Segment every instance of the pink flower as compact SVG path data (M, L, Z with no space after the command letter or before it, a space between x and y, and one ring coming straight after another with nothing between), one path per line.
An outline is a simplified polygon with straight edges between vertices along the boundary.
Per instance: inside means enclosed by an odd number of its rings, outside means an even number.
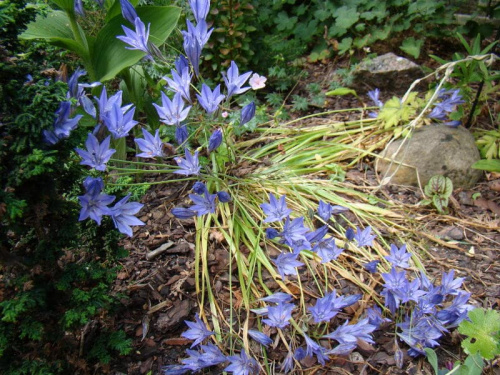
M267 80L267 78L263 76L260 76L256 73L254 73L251 77L249 81L249 83L252 89L255 90L260 89L265 87L265 83Z
M222 112L221 116L224 118L227 118L228 117L228 113L229 112L226 111Z

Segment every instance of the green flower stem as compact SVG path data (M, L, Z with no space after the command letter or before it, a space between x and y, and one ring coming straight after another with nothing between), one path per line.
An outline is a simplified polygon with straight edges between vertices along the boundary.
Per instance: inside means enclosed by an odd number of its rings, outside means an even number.
M131 161L127 161L127 164L141 165L148 166L154 166L165 167L165 164L153 163L145 162ZM122 162L123 160L111 158L110 161L118 162Z
M75 41L81 45L82 49L84 49L85 53L83 56L79 56L82 58L84 67L87 72L89 79L93 82L97 80L96 74L90 57L90 53L88 43L85 34L81 30L76 20L76 14L72 11L66 11L66 13L70 22L70 25Z

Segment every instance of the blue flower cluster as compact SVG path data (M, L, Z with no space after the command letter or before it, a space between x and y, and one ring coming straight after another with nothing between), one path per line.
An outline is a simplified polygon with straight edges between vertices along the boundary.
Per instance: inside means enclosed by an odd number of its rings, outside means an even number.
M122 233L132 236L131 225L143 225L145 224L134 216L144 205L136 202L128 202L130 195L128 195L118 202L112 207L108 207L117 197L103 193L104 185L102 178L94 178L89 176L83 182L86 193L82 196L78 197L82 208L80 214L79 220L81 221L90 218L100 225L103 216L111 216L116 228Z
M204 322L199 317L197 313L195 317L195 322L185 321L189 328L182 336L194 341L190 347L199 346L199 350L193 350L189 349L185 352L190 356L182 360L182 365L169 365L164 367L164 373L169 375L176 374L180 375L190 372L196 372L206 368L227 362L230 364L223 370L234 374L258 374L260 367L256 360L248 356L244 349L241 351L240 355L226 356L222 353L218 347L211 343L204 345L200 343L215 333L208 330Z
M271 227L266 229L266 235L268 239L279 238L279 243L289 246L293 252L283 252L276 258L271 260L276 266L279 274L284 280L286 275L297 275L296 268L304 265L298 260L301 250L309 250L318 255L322 263L326 263L331 261L337 259L344 250L336 245L335 237L327 236L328 230L328 225L325 225L313 231L304 226L304 217L299 217L292 220L289 215L293 211L287 207L285 194L277 199L272 192L269 196L269 203L264 203L260 205L266 217L263 222L281 222L284 220L281 231ZM332 215L339 214L348 210L344 207L327 203L320 200L317 213L322 220L327 224ZM358 246L369 246L374 236L371 235L371 228L367 227L363 232L358 227L357 234L352 237L358 241Z
M434 347L438 345L438 339L451 328L456 326L467 317L467 313L474 307L468 303L470 294L460 288L465 278L454 278L454 270L442 274L440 286L433 284L422 271L418 277L410 281L406 269L410 267L408 261L411 257L404 246L398 249L396 245L391 245L391 253L385 258L391 263L391 271L380 274L385 282L381 294L385 299L385 304L393 315L401 308L407 312L403 322L396 325L402 330L398 335L404 342L410 346L408 353L413 356L425 355L424 349L428 347Z

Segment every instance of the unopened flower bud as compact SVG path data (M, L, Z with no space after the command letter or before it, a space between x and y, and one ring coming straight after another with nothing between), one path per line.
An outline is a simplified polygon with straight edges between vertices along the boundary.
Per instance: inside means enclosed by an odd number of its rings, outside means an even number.
M254 102L251 102L251 103L242 108L240 118L240 125L243 125L249 122L255 115L255 113L256 107Z
M222 142L222 132L220 128L216 130L215 130L211 136L209 140L208 152L209 151L210 152L218 148Z

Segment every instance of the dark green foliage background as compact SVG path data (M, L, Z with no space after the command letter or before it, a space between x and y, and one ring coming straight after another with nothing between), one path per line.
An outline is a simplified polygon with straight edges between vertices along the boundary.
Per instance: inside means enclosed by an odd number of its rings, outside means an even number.
M100 228L87 222L78 222L79 206L76 201L68 198L81 194L81 183L85 172L74 155L74 148L81 145L88 132L83 128L73 132L69 139L50 148L42 141L42 131L53 127L54 113L62 100L66 100L67 84L55 80L53 72L58 69L61 63L72 64L71 60L54 48L41 44L20 44L16 37L34 16L37 9L27 6L24 0L8 0L0 4L0 216L0 374L65 374L74 372L75 368L67 358L79 358L78 335L82 327L97 316L106 317L108 312L116 309L119 296L110 294L110 288L116 277L116 259L126 254L117 246L119 237L110 220L104 220ZM114 331L98 326L93 340L86 344L84 355L90 363L97 361L105 363L118 354L127 354L131 349L131 340L126 338L122 331ZM32 81L27 80L28 73L34 77Z

